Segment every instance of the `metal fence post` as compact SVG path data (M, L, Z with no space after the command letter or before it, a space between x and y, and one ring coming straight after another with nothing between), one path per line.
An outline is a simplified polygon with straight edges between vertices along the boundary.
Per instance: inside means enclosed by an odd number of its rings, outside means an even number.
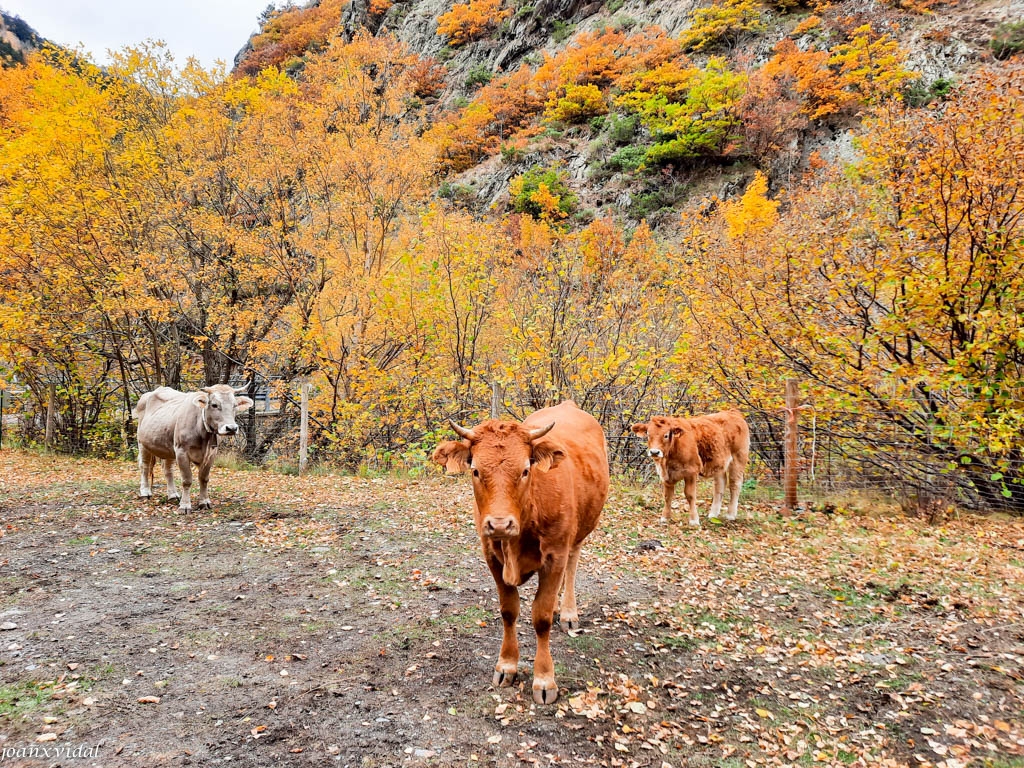
M300 424L300 439L299 448L298 471L300 476L305 473L307 464L308 440L308 403L310 387L310 383L304 381L301 385Z
M784 451L784 496L783 513L792 514L797 505L798 457L798 425L797 421L799 410L799 381L795 379L789 379L786 383Z

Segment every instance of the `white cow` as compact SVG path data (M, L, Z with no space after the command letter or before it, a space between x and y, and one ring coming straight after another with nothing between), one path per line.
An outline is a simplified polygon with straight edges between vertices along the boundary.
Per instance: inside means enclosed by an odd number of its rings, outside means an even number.
M238 396L246 387L236 390L227 385L214 385L195 392L183 393L168 387L162 387L141 396L133 412L139 421L137 433L141 479L140 497L151 497L154 465L157 459L163 460L168 499L178 499L173 472L173 462L177 461L182 477L182 491L179 507L182 511L191 511L190 489L192 484L192 464L197 465L199 478L198 508L212 508L208 495L208 480L217 452L219 435L233 435L239 430L234 415L251 407L253 403L250 398Z

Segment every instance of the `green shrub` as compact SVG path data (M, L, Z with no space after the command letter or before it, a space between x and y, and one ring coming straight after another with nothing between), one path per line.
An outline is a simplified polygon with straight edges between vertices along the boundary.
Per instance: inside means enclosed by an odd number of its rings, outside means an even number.
M523 150L510 144L503 144L501 147L501 155L504 162L508 164L512 164L518 162L525 154Z
M493 74L490 68L485 64L481 63L469 70L465 82L466 88L473 88L481 85L485 85L491 81Z
M557 44L562 43L570 37L575 29L575 24L570 23L560 20L554 20L553 25L552 40Z
M635 116L626 116L614 114L608 117L609 136L613 142L620 145L625 144L629 144L633 139L636 132L637 120Z
M576 210L578 198L567 183L565 173L555 168L547 168L535 166L524 174L512 180L510 187L510 194L513 210L520 213L526 213L536 218L550 217L552 213L544 204L544 191L552 197L557 210L556 217L563 218L569 216Z
M610 157L606 163L607 167L612 170L627 172L633 172L643 164L646 159L648 148L643 146L632 145L623 147L617 151Z
M625 0L608 0L605 6L608 12L612 14L616 13L624 4Z
M1016 54L1024 51L1024 20L1014 22L1005 22L998 25L990 41L989 46L995 58L1001 60L1007 59Z

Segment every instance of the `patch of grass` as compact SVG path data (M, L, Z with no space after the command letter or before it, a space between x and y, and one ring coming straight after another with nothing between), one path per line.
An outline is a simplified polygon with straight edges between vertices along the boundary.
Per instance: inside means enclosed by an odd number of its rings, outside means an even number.
M83 536L71 539L67 542L68 546L83 546L87 545L90 546L96 543L98 536Z
M16 718L24 718L30 713L52 699L53 695L53 682L24 681L0 686L0 717L12 720Z
M471 605L459 612L443 616L442 619L445 623L461 628L469 628L479 626L479 621L485 621L493 617L493 612L477 605Z
M570 636L566 638L566 644L570 647L576 650L587 653L594 653L599 652L604 648L605 642L602 638L587 634L580 634L574 637Z
M659 640L665 647L677 652L690 652L697 648L698 643L694 638L684 635L670 635L660 637Z

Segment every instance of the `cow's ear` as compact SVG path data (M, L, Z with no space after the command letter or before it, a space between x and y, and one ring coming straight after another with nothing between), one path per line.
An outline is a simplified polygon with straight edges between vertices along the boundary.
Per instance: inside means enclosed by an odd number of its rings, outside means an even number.
M458 474L466 472L470 469L470 447L468 441L443 441L435 449L430 459L434 462L445 467L446 474Z
M208 395L203 392L195 393L194 401L199 407L203 409L207 408L209 401Z
M244 411L253 406L253 400L247 397L241 396L235 396L235 408L236 412Z
M566 454L564 449L557 445L547 443L539 445L535 445L532 450L531 463L535 469L542 472L546 472L555 467L565 458Z
M632 425L631 431L639 435L647 435L647 423L637 423Z

